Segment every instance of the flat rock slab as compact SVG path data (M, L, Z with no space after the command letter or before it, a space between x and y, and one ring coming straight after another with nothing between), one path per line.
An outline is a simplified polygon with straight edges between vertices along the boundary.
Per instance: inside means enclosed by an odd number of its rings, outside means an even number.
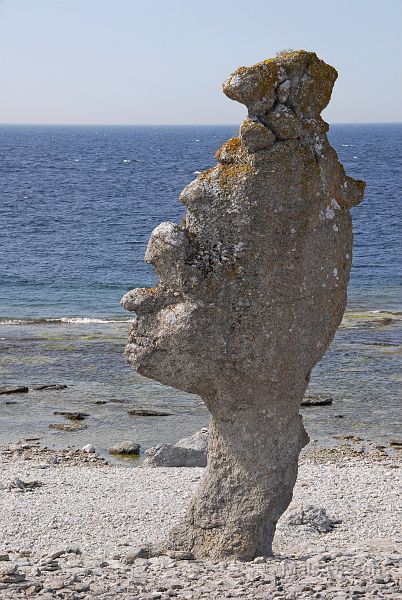
M53 415L58 415L63 416L68 419L75 421L79 421L83 420L89 416L90 416L88 413L80 412L58 411L54 411Z
M38 385L34 385L29 388L36 391L49 390L59 390L66 389L68 386L64 384L39 384Z
M57 423L54 423L49 425L49 429L62 430L60 431L73 432L80 431L87 428L87 425L81 424L58 423Z
M1 387L0 390L0 395L14 394L21 393L26 393L29 391L28 387L24 386L12 386L8 387Z
M127 411L129 415L134 416L149 416L153 417L162 416L171 416L172 413L170 413L163 411L144 409L130 409Z
M301 406L305 407L320 406L331 405L333 401L333 399L329 397L323 397L318 395L316 396L305 396L301 403Z

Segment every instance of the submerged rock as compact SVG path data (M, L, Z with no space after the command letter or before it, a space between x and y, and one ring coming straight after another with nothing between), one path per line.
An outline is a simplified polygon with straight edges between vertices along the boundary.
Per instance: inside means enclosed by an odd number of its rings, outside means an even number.
M125 355L140 374L201 397L212 414L207 470L183 522L174 528L166 541L166 549L192 552L198 558L234 558L249 560L270 554L277 521L290 502L296 477L299 451L308 441L299 411L314 365L322 358L341 321L346 304L346 293L352 258L352 230L350 209L362 200L365 184L347 176L326 136L328 126L319 115L329 102L337 72L310 51L286 52L250 67L241 67L226 80L223 93L248 107L248 116L240 129L240 137L229 140L216 152L217 166L202 172L182 191L181 198L187 210L182 224L163 222L151 234L144 260L154 266L160 279L157 287L132 290L122 300L123 305L136 313Z
M79 421L83 420L89 416L91 416L89 414L82 412L59 411L54 411L53 415L58 415L63 416L68 419L71 420L75 421Z
M29 391L28 387L24 386L11 386L9 387L0 387L0 395L4 395L22 393L26 393Z
M66 389L68 386L64 384L39 384L37 385L33 385L32 384L31 389L36 391L49 390L59 390Z
M79 423L80 422L74 422L72 423L57 423L49 424L49 428L52 429L59 430L67 432L75 432L83 430L87 428L87 425Z
M128 409L127 413L132 416L149 416L153 417L162 416L169 416L172 414L167 412L163 411L147 409L143 408L145 409Z

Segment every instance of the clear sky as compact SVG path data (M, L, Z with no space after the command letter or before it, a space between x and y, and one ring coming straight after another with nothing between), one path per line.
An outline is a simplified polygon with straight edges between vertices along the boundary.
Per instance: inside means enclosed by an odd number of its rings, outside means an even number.
M285 48L314 50L322 58L337 68L339 75L330 106L323 115L330 122L383 122L402 121L402 80L401 76L402 0L226 0L0 0L0 123L154 124L237 123L245 116L245 107L226 98L221 91L221 82L239 66L253 64Z

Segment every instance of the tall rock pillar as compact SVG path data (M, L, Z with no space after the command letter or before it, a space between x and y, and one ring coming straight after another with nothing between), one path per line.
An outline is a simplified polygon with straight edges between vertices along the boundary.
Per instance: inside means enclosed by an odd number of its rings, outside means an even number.
M241 67L224 82L223 91L228 97L247 105L248 113L237 138L228 140L216 153L218 165L202 173L182 191L181 198L187 210L182 226L166 221L153 230L144 259L155 266L160 281L155 289L134 289L123 298L123 306L137 313L126 350L127 359L142 375L202 397L212 415L208 463L203 482L189 507L186 519L169 534L166 545L174 549L192 551L197 557L249 559L270 554L276 523L289 504L296 478L299 451L309 441L298 412L313 366L321 359L342 319L352 258L352 227L349 209L363 199L364 183L347 176L326 136L328 126L319 115L328 103L337 72L311 52L299 51L284 54L249 67Z

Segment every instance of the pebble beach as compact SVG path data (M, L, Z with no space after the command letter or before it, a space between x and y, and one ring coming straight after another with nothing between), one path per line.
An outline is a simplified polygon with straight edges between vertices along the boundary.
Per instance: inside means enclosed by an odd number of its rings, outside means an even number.
M292 503L279 522L275 538L273 559L260 557L250 563L184 560L178 555L137 558L138 549L163 540L170 527L180 519L203 474L202 468L146 468L128 469L121 465L110 464L101 457L76 450L55 451L28 444L0 447L0 598L7 600L30 597L46 599L91 599L156 600L206 598L288 599L299 598L400 598L402 593L400 564L402 559L401 508L401 450L391 452L375 446L365 447L356 443L344 444L326 450L311 444L301 456L298 479ZM332 525L324 532L315 521L295 524L295 517L308 507L321 510Z

